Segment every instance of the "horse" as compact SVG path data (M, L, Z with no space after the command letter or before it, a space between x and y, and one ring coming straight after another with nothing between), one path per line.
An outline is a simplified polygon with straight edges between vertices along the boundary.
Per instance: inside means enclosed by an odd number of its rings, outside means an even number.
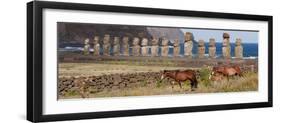
M242 77L243 75L242 76L242 71L238 65L233 65L235 66L219 66L213 67L213 69L209 78L210 79L211 79L213 75L218 73L224 75L222 76L226 76L228 81L229 81L229 77L232 76L238 76Z
M197 88L198 82L196 78L196 72L192 70L182 70L184 71L176 70L165 70L162 72L161 79L162 80L167 77L170 78L174 79L179 85L181 89L182 87L181 82L186 82L184 81L189 80L191 83L191 90L193 91L194 88ZM173 89L173 83L171 83L172 87Z
M214 73L212 76L211 75L209 79L216 82L218 81L222 81L223 79L223 75L218 73Z

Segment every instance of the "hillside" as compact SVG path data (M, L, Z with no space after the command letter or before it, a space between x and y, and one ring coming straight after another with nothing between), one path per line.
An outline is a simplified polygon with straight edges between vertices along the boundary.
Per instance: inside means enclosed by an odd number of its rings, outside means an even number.
M75 44L83 44L83 42L85 38L89 38L92 40L94 36L98 36L102 37L106 34L110 34L111 38L115 36L123 37L124 36L129 36L130 38L131 39L136 36L140 38L146 37L150 39L151 39L153 35L160 37L164 35L172 42L175 38L179 38L182 43L184 37L184 33L178 28L149 27L143 26L120 25L100 24L96 24L76 23L68 23L58 22L58 37L59 43L68 44L68 43Z

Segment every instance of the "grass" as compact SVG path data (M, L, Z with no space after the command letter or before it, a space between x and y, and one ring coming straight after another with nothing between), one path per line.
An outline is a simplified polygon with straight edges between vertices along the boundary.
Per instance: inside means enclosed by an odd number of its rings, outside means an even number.
M90 98L105 97L114 97L135 96L142 96L157 95L161 95L182 94L203 93L209 93L228 92L232 92L253 91L257 91L258 89L258 78L257 73L247 73L243 77L231 78L228 82L226 79L222 81L218 82L214 82L210 81L206 84L208 82L202 81L200 79L198 87L195 91L191 91L189 81L188 81L183 84L183 88L180 88L176 82L173 89L172 86L166 82L162 82L158 81L154 83L156 84L152 86L146 86L146 84L144 81L142 86L131 88L122 89L110 90L106 90L99 92L91 91L90 89L90 92L94 92L95 93L90 93ZM62 99L69 98L79 98L81 97L77 94L79 93L73 92L72 91L65 95L67 96L61 97Z
M210 79L209 81L209 77L211 73L211 71L206 67L204 67L200 69L199 72L200 77L199 80L204 86L210 86L211 84Z
M183 86L182 90L176 82L173 89L170 84L167 80L159 81L161 80L156 81L151 85L145 80L141 82L140 86L132 88L119 89L111 90L105 90L98 92L93 88L89 90L91 98L102 97L112 97L135 96L163 95L185 94L198 93L207 93L230 92L255 91L259 90L258 89L258 74L254 72L248 72L243 74L243 77L231 77L228 82L226 78L221 81L217 81L217 82L209 80L210 71L207 67L203 67L198 70L200 77L198 77L198 83L199 81L198 87L195 91L191 91L190 84L188 80L181 85ZM150 66L146 66L120 65L106 64L84 63L59 63L59 77L66 76L90 76L94 75L96 76L104 74L124 73L147 72L158 72L164 69L168 70L175 69L188 69L183 67L168 67ZM59 99L72 98L81 98L78 92L70 91L65 94L65 96L60 96Z
M79 95L77 91L73 90L70 91L65 94L66 97L71 97Z
M211 80L207 86L204 84L200 83L198 89L195 91L202 93L220 92L232 92L249 91L257 91L258 89L258 77L257 73L252 73L253 72L249 73L245 73L244 76L245 77L234 77L232 78L228 81L225 79L221 81L215 82L211 82Z

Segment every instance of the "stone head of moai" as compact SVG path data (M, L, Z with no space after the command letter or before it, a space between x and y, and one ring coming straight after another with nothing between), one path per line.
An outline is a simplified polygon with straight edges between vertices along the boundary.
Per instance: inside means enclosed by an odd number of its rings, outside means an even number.
M107 34L104 36L103 43L105 44L109 44L110 42L110 36L111 35Z
M173 45L175 46L179 46L179 39L177 37L174 41Z
M204 40L200 39L198 42L198 57L200 58L204 58L205 56L205 44Z
M162 40L162 44L163 46L167 46L169 42L169 40L165 37L163 37Z
M241 43L242 43L242 40L239 38L237 38L235 44L236 44L235 49L235 57L238 58L243 58L243 47Z
M153 36L151 41L152 45L158 45L159 40L158 39L156 36Z
M230 35L227 33L223 33L223 46L229 46L230 44L230 39L229 41Z
M89 38L87 38L84 40L84 44L89 44L89 40L90 42Z
M143 46L147 46L148 44L148 39L147 38L143 38L141 42L142 47Z
M211 58L215 58L216 56L216 43L214 38L210 38L209 41L209 57Z
M84 41L84 45L85 43L84 48L84 54L88 55L89 53L90 46L89 41L90 41L89 38L86 38Z
M210 38L209 41L209 45L210 47L214 47L216 44L216 43L214 38Z
M193 37L193 34L190 32L186 32L185 35L185 42L190 41L192 41Z
M125 36L124 38L123 36L122 43L125 45L127 45L129 41L129 37Z
M133 40L133 45L135 46L139 45L139 38L138 37L134 37Z
M237 47L238 46L241 46L242 44L242 39L241 38L237 38L235 43Z
M114 45L118 45L120 41L119 37L114 37L113 43Z
M198 46L200 47L204 47L205 45L205 44L204 40L200 39L198 42Z
M93 44L98 44L99 42L99 36L95 36L93 40Z

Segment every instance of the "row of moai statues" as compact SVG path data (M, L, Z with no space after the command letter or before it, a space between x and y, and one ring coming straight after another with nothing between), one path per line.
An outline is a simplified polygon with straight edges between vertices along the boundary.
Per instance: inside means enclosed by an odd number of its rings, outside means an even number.
M132 51L132 56L149 56L148 52L149 50L148 45L148 41L150 41L146 38L142 38L141 41L139 37L134 37L132 41L132 47L131 45ZM122 46L120 46L120 37L115 37L113 38L112 55L117 56L121 55L125 56L129 56L129 47L130 49L129 42L129 37L126 36L122 38ZM159 48L161 47L161 56L168 56L169 50L169 40L163 36L162 40L161 45L160 47L158 43L159 43L159 39L155 37L153 37L151 41L151 52L150 56L158 56ZM193 34L189 32L185 32L184 51L184 56L189 57L187 58L192 58L193 54L192 55L193 43ZM222 52L222 56L225 58L231 58L231 52L230 41L229 39L230 37L228 33L223 33ZM103 55L106 56L110 56L110 50L111 46L110 39L110 35L106 34L102 40L103 44L102 46L103 50ZM236 58L243 58L243 51L242 40L239 38L237 38L235 44L235 53L234 53ZM209 58L216 58L216 42L214 38L210 38L209 41L209 47L208 45L209 53ZM204 40L199 40L198 43L198 58L205 58L205 52L206 52ZM93 42L93 48L94 50L93 55L97 56L101 55L100 52L100 46L101 48L99 41L100 40L98 36L95 36ZM180 43L179 39L175 39L173 45L174 53L173 51L173 56L179 56L180 54ZM87 38L84 43L85 43L84 48L84 54L88 55L89 53L90 55L90 46L89 39ZM121 47L123 48L122 53L121 51Z
M231 53L230 38L229 40L230 36L228 33L223 33L222 51L222 54L223 58L231 58ZM186 32L185 37L184 49L185 51L184 55L188 57L192 57L192 52L193 44L192 39L193 41L193 34L189 32ZM241 38L237 38L235 44L235 50L234 55L235 53L235 58L243 58L243 51L242 40ZM216 43L214 38L210 38L209 40L209 44L208 48L209 50L208 52L209 58L216 58ZM198 42L198 58L205 58L205 54L206 50L205 48L205 44L204 40L200 39Z
M230 35L227 33L223 33L223 40L222 53L224 54L222 54L224 58L231 58L231 52L230 39ZM241 38L237 38L235 43L235 47L234 52L236 58L243 58L243 51L242 40Z
M132 56L149 56L148 39L143 37L140 44L140 38L136 37L134 37L132 41ZM122 38L122 46L120 46L120 38L118 37L114 37L113 42L112 51L113 51L112 55L117 56L118 56L122 54L124 56L129 56L129 47L130 49L129 42L129 37L126 36ZM102 46L103 50L103 54L102 55L106 56L110 56L110 49L111 45L110 40L110 35L105 35L102 41L103 45ZM158 51L159 47L158 42L159 44L159 39L155 37L150 41L152 41L151 52L151 56L158 56ZM100 40L98 36L95 36L93 42L93 51L94 49L93 55L97 56L100 55L100 49L101 45L99 44L99 40ZM169 40L165 38L163 38L162 41L162 51L161 56L168 56L169 46L168 47ZM84 54L88 55L89 53L90 55L90 43L88 38L87 38L84 43ZM121 47L123 48L122 53L121 52ZM180 44L177 44L177 48L179 45Z

